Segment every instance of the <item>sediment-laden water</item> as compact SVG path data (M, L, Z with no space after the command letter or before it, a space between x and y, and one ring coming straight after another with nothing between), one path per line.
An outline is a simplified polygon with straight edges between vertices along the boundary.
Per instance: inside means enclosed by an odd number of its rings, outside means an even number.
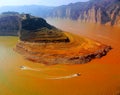
M14 48L19 38L15 37L1 36L0 39L0 95L115 95L120 94L120 59L120 43L119 45L120 37L120 28L101 25L89 24L82 23L68 20L54 19L48 19L48 23L55 25L55 26L68 32L71 32L76 34L85 36L92 39L96 40L108 45L111 45L113 49L105 56L100 59L96 59L86 64L72 65L54 65L48 66L31 62L23 58L23 56L15 52L13 48ZM25 68L21 68L21 66L25 66ZM80 73L80 77L76 75Z

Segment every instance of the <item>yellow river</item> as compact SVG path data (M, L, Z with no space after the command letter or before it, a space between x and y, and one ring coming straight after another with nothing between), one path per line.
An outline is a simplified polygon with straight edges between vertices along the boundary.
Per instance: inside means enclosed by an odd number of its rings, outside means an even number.
M120 28L116 27L112 27L103 25L89 24L73 21L69 20L55 19L47 19L48 22L53 25L65 31L77 34L77 35L81 35L101 42L108 45L111 45L113 49L105 56L100 59L96 59L86 64L68 65L63 65L63 64L47 66L42 64L35 63L27 60L22 56L15 52L14 49L18 39L17 37L4 36L0 36L0 95L120 95ZM56 79L54 78L61 77L76 74L76 73L80 73L81 75L77 77L66 78ZM20 66L25 66L33 69L22 70L21 71Z

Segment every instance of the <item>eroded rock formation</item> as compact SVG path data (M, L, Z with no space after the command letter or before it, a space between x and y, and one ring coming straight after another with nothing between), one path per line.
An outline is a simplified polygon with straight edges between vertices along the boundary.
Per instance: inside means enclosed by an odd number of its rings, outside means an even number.
M0 17L0 35L3 35L14 36L18 35L18 31L20 30L20 26L19 28L20 24L20 18L18 13L14 12L5 12L1 14Z
M19 31L19 36L20 40L16 46L16 48L15 50L21 54L24 55L25 58L35 62L46 64L62 64L60 63L69 64L77 64L86 63L90 61L95 58L100 58L108 53L111 48L111 47L100 43L89 39L87 38L76 36L76 35L65 32L49 24L42 18L37 17L29 15L29 14L7 13L6 13L0 17L4 16L0 20L2 21L0 24L1 24L0 28L3 34L5 34L4 32L8 33L7 35L10 33L15 33L12 31L15 31L16 35ZM95 22L91 15L95 15L93 10L94 8L90 10L90 13L89 18L92 19L91 22Z
M67 36L62 32L64 31L60 31L62 30L55 28L57 27L52 26L45 21L44 19L37 17L32 16L28 14L22 16L21 27L20 35L18 36L20 36L20 40L30 42L43 42L47 43L52 42L69 42L69 40Z
M62 30L58 29L55 27L47 23L43 18L37 17L27 14L21 14L14 12L5 12L0 15L0 35L12 36L14 35L17 36L18 34L21 41L36 42L69 42L69 41L68 37L64 34Z
M89 62L93 59L98 58L100 58L106 55L111 49L111 47L100 43L86 38L77 36L69 33L65 33L70 40L70 42L66 43L57 43L59 42L53 43L35 43L20 41L16 46L16 51L23 55L24 55L25 58L31 61L48 65L55 64L81 64Z
M53 9L49 15L51 17L69 18L74 20L78 20L82 22L86 22L95 23L104 24L113 25L111 26L115 25L120 26L120 0L91 0L87 2L80 2L62 6L57 7Z
M0 12L4 10L5 11L17 11L21 13L23 12L27 13L31 13L37 16L44 17L42 18L51 17L64 18L68 18L74 20L78 20L82 22L87 22L94 23L105 24L115 26L120 26L120 0L90 0L87 2L82 2L72 3L68 5L64 5L56 7L39 6L34 6L36 5L32 6L33 5L29 6L16 6L2 7L0 8ZM26 10L29 9L31 10Z

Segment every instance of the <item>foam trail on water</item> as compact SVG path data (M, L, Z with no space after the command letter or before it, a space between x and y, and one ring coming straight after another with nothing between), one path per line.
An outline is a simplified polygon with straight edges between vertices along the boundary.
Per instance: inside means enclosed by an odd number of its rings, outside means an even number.
M81 75L80 73L76 73L71 75L59 77L45 78L48 79L56 80L63 79L67 79L77 77ZM24 66L20 66L21 71L22 70L26 70L37 71L43 71L39 69L34 69L30 67ZM48 77L49 77L49 76L48 75Z
M37 69L39 68L35 69L37 68L33 68L26 66L20 66L20 69L23 70L27 70L38 71L42 71L42 69ZM57 68L54 68L50 69L44 69L44 71L47 70L65 70L63 69L59 68L61 69Z
M53 80L57 79L55 80L63 79L67 79L77 77L81 75L80 73L75 73L77 74L73 74L68 76L59 77L51 78L46 78L49 79L55 79Z
M40 71L42 70L35 69L25 66L20 66L20 69L23 70L29 70L36 71Z

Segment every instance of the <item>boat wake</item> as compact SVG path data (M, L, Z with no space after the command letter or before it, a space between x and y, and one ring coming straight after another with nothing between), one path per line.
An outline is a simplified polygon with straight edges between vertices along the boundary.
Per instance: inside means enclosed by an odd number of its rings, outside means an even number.
M74 73L76 74L72 74L67 76L56 77L52 77L54 76L51 77L47 76L50 77L45 79L49 79L54 80L67 79L77 77L81 75L80 73ZM30 67L24 66L20 66L21 71L22 70L26 70L37 71L43 71L39 69L34 69Z
M59 80L60 79L67 79L77 77L81 75L80 73L75 73L77 74L74 74L67 76L60 77L48 78L47 79Z
M39 69L35 69L25 66L20 66L20 69L23 70L27 70L38 71L42 71Z

